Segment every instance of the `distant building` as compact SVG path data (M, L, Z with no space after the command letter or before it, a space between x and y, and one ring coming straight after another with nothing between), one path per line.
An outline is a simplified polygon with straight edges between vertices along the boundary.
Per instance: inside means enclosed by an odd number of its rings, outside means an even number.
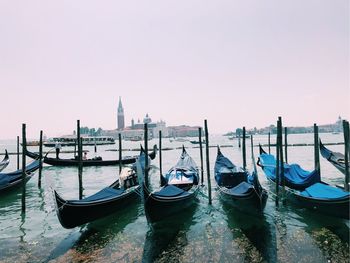
M117 114L117 129L120 130L124 129L125 127L125 122L124 111L121 100L121 97L119 97L119 102Z
M198 132L199 126L192 126L182 125L180 126L169 126L168 129L169 137L194 137L198 136Z

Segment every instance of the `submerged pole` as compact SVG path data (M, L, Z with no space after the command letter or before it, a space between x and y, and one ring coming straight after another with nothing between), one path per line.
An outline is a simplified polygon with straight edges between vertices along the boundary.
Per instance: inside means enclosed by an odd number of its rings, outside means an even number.
M284 129L284 135L285 143L284 141L285 147L285 162L288 163L288 142L287 137L288 133L287 128L286 126Z
M350 152L349 141L349 122L344 120L343 121L343 130L344 136L345 152L344 156L345 156L345 178L344 189L347 191L349 191L349 159L350 155L349 150Z
M211 189L210 172L209 154L209 138L208 133L207 120L204 120L205 131L206 149L206 160L207 178L208 188L209 204L212 204Z
M26 206L26 197L25 199L26 191L26 124L23 123L22 126L22 208L21 210L22 214L25 214Z
M279 136L279 119L277 122L277 130L276 147L276 166L275 175L275 179L276 189L275 187L276 194L276 198L275 203L277 207L279 204L279 173L280 167L279 169L280 159L280 153L279 149L280 145Z
M122 167L122 142L121 133L118 133L119 149L119 173L121 173Z
M41 188L41 184L42 170L42 163L43 155L42 151L43 137L43 132L41 129L40 133L39 146L39 156L40 160L38 176L38 187Z
M145 184L148 185L149 185L148 172L149 167L147 166L149 165L148 162L148 125L146 122L144 125L144 148L146 156L145 157Z
M19 155L19 136L17 136L17 170L19 170L19 162L20 164Z
M159 130L159 165L160 179L160 183L162 183L162 132L163 131Z
M319 173L317 174L321 174L320 167L319 149L319 142L318 127L315 123L314 126L314 154L315 170Z
M270 147L271 143L270 138L271 133L269 131L268 136L268 150L269 154L271 154L271 150Z
M243 128L243 133L242 144L243 148L242 146L243 163L243 169L245 172L246 168L246 139L245 141L246 137L245 139L246 135L246 130L244 126Z
M202 127L199 127L198 129L199 137L199 141L200 155L200 159L201 165L200 163L201 167L200 165L201 173L201 183L202 187L204 183L204 178L203 161L203 156L202 139Z

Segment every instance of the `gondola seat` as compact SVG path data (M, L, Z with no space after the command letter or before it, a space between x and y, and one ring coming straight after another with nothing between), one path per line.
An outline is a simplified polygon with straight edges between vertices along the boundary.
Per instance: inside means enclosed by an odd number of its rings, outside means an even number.
M124 191L125 190L110 188L112 187L107 187L103 189L95 194L90 196L86 198L81 200L77 200L77 202L89 202L94 201L111 198L122 194Z
M159 191L158 192L154 192L154 196L163 197L176 197L185 196L189 195L189 193L175 186L171 185L168 185L164 187Z
M230 189L229 188L229 192L233 194L242 196L246 195L253 190L254 190L254 186L253 185L246 182L241 182L240 184Z

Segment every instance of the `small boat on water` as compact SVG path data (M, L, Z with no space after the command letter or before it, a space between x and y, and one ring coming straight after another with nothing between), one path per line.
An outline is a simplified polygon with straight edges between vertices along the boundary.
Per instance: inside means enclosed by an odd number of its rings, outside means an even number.
M80 200L66 200L62 197L54 190L55 206L57 215L61 225L65 228L73 228L84 224L107 216L136 202L140 196L140 185L139 185L135 166L131 167L124 167L121 172L118 179L109 186L92 195ZM142 149L139 157L140 163L144 166L146 155L143 149Z
M46 147L55 147L56 143L59 143L62 147L69 146L73 146L77 145L77 139L76 135L70 135L72 136L67 136L50 138L45 142L42 144ZM105 136L82 136L82 141L84 146L102 145L106 145L115 144L115 141L113 137Z
M322 182L320 176L316 171L308 172L304 170L297 164L284 164L284 179L285 177L287 198L298 205L318 212L332 216L346 219L350 218L349 210L350 204L350 193L340 188L332 186L324 182ZM263 170L268 180L276 184L276 160L273 155L266 153L260 145L260 155L258 164ZM279 181L282 185L281 174L279 174L280 179Z
M0 163L0 172L8 166L10 159L9 161L9 156L7 150L5 150L5 155L3 159Z
M160 221L165 218L180 212L187 208L190 208L195 202L197 193L199 192L199 174L197 166L193 159L189 156L184 147L183 147L181 156L177 164L168 171L162 178L162 188L158 191L151 191L146 183L150 180L143 180L143 190L145 201L145 209L147 218L152 222Z
M267 191L261 187L256 171L251 174L241 168L236 166L227 158L221 153L219 146L217 147L217 155L214 169L217 188L221 198L228 204L244 212L255 214L261 213L265 207L268 196Z
M320 151L321 155L337 168L337 169L345 175L346 173L345 162L345 158L344 154L337 152L332 151L325 147L325 146L320 139L319 143L320 147Z
M0 194L7 192L16 188L22 185L22 169L18 169L18 170L12 172L6 173L0 173ZM33 162L26 166L25 171L26 171L26 175L25 180L27 181L34 175L35 171L39 168L40 164L40 160L34 160Z
M190 143L195 144L200 144L200 142L198 141L190 140ZM204 140L203 139L202 144L205 144L207 142Z
M59 166L78 166L79 162L77 158L71 159L64 159L47 157L47 153L43 158L43 162L50 165ZM104 160L100 157L95 157L95 158L84 160L82 160L82 165L85 166L102 166L117 165L120 163L120 160ZM123 165L135 163L136 159L139 156L134 156L132 157L124 157L121 161ZM31 152L27 150L26 155L30 157L35 159L39 158L39 154ZM153 150L149 155L149 156L152 160L155 158L157 151L157 147L158 146L154 145Z

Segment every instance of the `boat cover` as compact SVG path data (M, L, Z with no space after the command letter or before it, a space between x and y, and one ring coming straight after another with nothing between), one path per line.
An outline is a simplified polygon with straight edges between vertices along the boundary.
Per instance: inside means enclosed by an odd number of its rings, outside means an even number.
M310 172L303 169L297 164L284 164L284 173L286 185L291 188L301 190L299 189L304 189L309 186L313 185L313 184L321 181L319 172L318 174L316 170ZM260 155L260 164L263 168L265 175L271 180L275 181L276 160L274 156L270 154L264 153Z
M238 196L243 196L247 194L252 190L254 189L254 187L253 185L246 182L241 182L240 184L234 187L229 190L230 193L235 195Z
M105 199L109 199L120 195L124 192L124 190L111 188L112 187L106 187L100 191L88 197L81 200L75 200L71 202L78 203L82 203L94 201L100 201Z
M346 197L350 195L350 193L343 190L339 188L331 186L326 184L320 183L316 183L309 187L308 187L303 191L300 194L307 197L312 197L326 199L333 199L342 198Z
M189 195L189 193L173 185L168 185L164 187L159 191L153 193L154 196L165 197L172 197L181 196L185 196Z
M12 182L17 180L22 177L22 169L20 169L13 172L7 173L0 173L0 186L3 186L8 184ZM34 161L27 166L26 167L26 172L29 173L34 171L39 168L39 166L40 162L37 160L35 161Z
M198 171L196 163L194 161L191 156L190 157L184 148L183 151L181 155L179 160L175 166L171 168L165 176L166 181L170 184L180 184L189 183L197 185L199 181Z

